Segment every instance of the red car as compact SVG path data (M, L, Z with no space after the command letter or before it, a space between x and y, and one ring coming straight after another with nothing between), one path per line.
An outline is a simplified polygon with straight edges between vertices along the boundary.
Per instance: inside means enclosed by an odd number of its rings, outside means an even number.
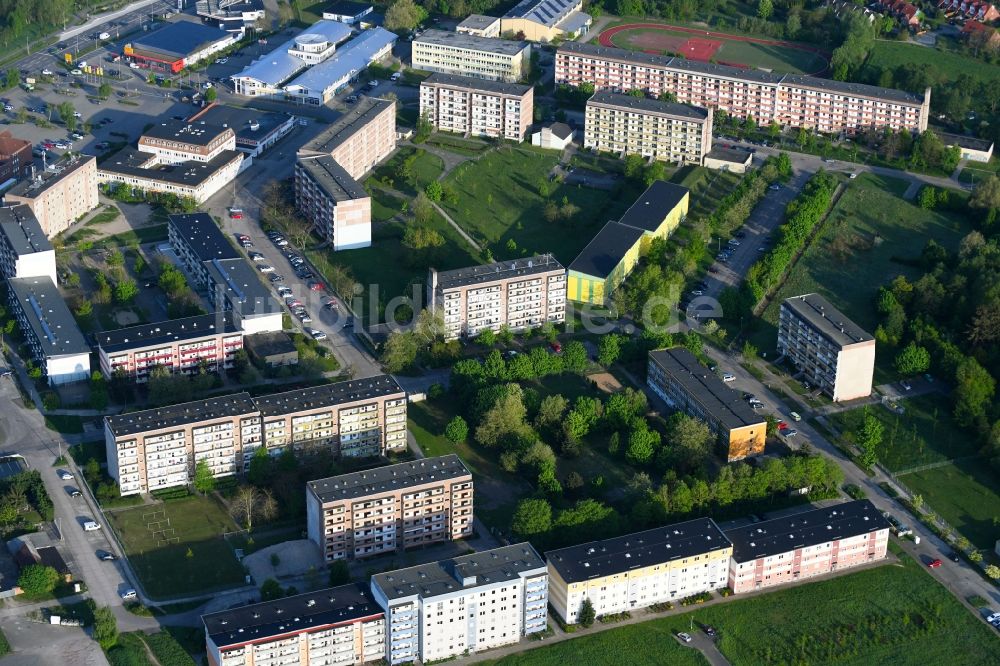
M230 219L243 219L243 211L240 209L230 209L229 213Z
M787 423L783 421L779 421L777 424L778 429L781 430L787 429L788 427Z
M325 285L321 282L315 281L317 282L309 282L309 288L313 291L322 291L325 289Z
M557 353L561 353L562 349L562 348L561 344L557 341L550 343L550 345L551 349L555 352Z
M931 568L938 568L942 566L942 561L939 559L935 559L928 563L928 567Z

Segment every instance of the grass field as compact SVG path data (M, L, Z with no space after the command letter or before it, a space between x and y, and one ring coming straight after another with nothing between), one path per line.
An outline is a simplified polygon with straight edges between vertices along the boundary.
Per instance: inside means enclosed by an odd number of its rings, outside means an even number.
M894 69L903 65L911 65L921 68L929 68L931 72L937 71L941 76L942 82L954 81L960 74L967 74L979 82L1000 85L1000 66L969 58L947 51L894 41L879 40L875 42L863 69L860 74L862 79L872 72L876 72L884 68Z
M742 179L741 175L723 171L714 171L698 166L689 166L681 169L669 180L690 190L690 200L688 217L692 219L703 219L711 215L717 206L719 201L731 192Z
M390 160L376 168L368 181L369 185L387 179L392 181L392 187L409 196L416 196L417 192L422 190L432 181L437 179L445 167L440 157L424 150L405 147L397 151ZM412 175L409 181L396 175L397 167L408 159L412 159L411 171Z
M1000 639L993 630L977 620L911 558L901 554L901 562L699 609L694 612L613 629L598 634L536 649L489 663L495 666L544 666L580 663L579 655L587 655L588 666L705 663L680 646L671 635L702 623L714 625L719 634L718 647L733 666L808 665L868 666L876 663L897 666L925 666L929 664L961 664L965 666L993 665L1000 646Z
M977 547L992 550L997 537L997 525L1000 521L1000 476L993 472L987 461L981 458L972 458L958 461L944 466L904 475L899 478L912 492L921 495L926 504Z
M122 542L131 563L148 594L155 598L164 598L209 592L243 583L244 574L232 551L220 535L225 532L236 530L236 526L221 504L211 497L192 496L154 506L144 506L108 514L108 518ZM159 527L166 528L165 519L170 519L169 527L180 542L164 545L162 539L146 525L154 520L163 521ZM157 511L163 512L163 516L148 516Z

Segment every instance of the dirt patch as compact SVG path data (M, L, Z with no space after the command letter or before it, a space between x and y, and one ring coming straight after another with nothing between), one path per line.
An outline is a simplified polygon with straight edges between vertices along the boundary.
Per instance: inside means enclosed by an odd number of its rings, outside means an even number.
M587 376L587 379L593 382L599 390L609 394L617 392L623 388L619 381L612 375L608 373L596 373Z
M139 324L141 320L137 314L130 310L118 310L114 316L115 320L121 327L125 327Z

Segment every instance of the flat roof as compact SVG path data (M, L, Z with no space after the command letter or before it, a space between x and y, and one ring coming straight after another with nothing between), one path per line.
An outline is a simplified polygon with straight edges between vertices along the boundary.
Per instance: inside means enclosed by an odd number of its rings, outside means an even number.
M228 133L231 129L212 123L208 123L204 120L193 122L170 119L159 123L155 123L141 134L140 141L145 138L179 142L203 147L207 146L224 134Z
M277 416L304 410L320 408L348 403L368 401L397 394L406 394L391 375L378 375L373 377L343 381L258 397L256 403L264 417Z
M457 28L464 28L480 30L486 29L502 19L499 18L480 14L471 14L458 24Z
M347 500L377 494L386 493L440 481L449 480L467 476L471 477L471 473L456 453L443 456L417 459L413 461L315 480L307 483L308 489L323 503Z
M145 432L178 427L195 422L228 418L256 413L256 406L248 393L242 392L229 395L215 397L124 414L105 417L105 422L115 437L123 437Z
M623 108L650 113L654 113L687 119L704 121L708 118L709 110L704 108L672 102L667 102L648 98L616 93L609 90L599 90L588 100L586 104L600 104Z
M197 257L201 261L241 259L242 257L211 216L205 212L197 212L184 214L172 214L168 216L169 225L173 226L179 236Z
M657 180L650 185L619 219L618 223L651 232L655 232L663 222L666 216L678 206L690 192L687 188L662 180Z
M524 258L502 261L439 272L437 274L437 285L443 289L451 289L508 279L524 277L558 270L563 272L564 268L551 254L547 254Z
M368 67L377 53L397 41L397 35L381 27L375 27L363 32L338 50L328 59L316 65L285 85L286 90L297 88L305 91L323 93L357 75Z
M581 0L523 0L507 12L503 17L510 19L524 19L531 20L551 28L582 5Z
M0 232L15 255L19 257L41 252L53 251L53 247L45 235L37 219L29 206L22 204L9 207L0 208Z
M317 182L330 197L339 202L365 198L370 196L361 184L357 181L337 162L328 155L307 155L298 157L298 164Z
M389 601L416 595L424 599L455 592L459 590L518 580L522 573L545 569L545 563L528 541L503 547L389 572L372 575L372 585L377 585Z
M933 130L946 145L956 145L963 148L980 151L988 151L995 145L992 140L965 135L943 132L937 130Z
M731 429L765 423L764 417L756 413L742 398L739 392L728 387L720 378L703 366L691 352L681 347L650 351L648 357L681 385L685 393L693 400L700 404L704 412Z
M316 631L324 627L357 621L363 618L375 618L383 615L383 611L374 600L367 584L359 582L337 587L318 590L266 602L243 606L202 616L205 629L213 644L220 648L228 648L277 636Z
M613 221L609 221L570 264L568 270L603 279L607 278L624 257L627 252L642 238L644 231L638 228L626 225Z
M504 82L444 73L434 73L422 82L421 85L436 85L481 91L498 94L512 95L522 97L534 88L530 85Z
M413 44L432 44L467 50L480 51L510 56L517 55L530 46L529 42L523 41L488 38L458 32L430 29L413 41Z
M156 322L96 333L94 337L99 347L108 352L113 352L144 347L165 345L177 342L222 334L239 333L231 311L220 311L214 313Z
M307 67L307 63L299 57L289 52L296 49L296 45L304 36L317 35L322 39L337 44L348 38L352 32L351 28L340 22L331 20L320 20L284 42L272 51L258 58L240 72L230 78L248 78L260 81L272 87L276 87Z
M16 299L25 313L26 318L46 357L55 357L90 353L90 349L76 321L51 278L37 277L13 278L7 280L12 298Z
M733 149L716 145L706 154L706 158L716 159L717 160L742 164L746 164L748 160L752 160L752 153L748 150L739 148Z
M290 114L264 111L250 108L231 106L217 103L213 103L192 116L188 121L203 120L216 126L232 128L236 134L237 143L255 143L263 140L293 118ZM257 129L252 129L252 123L257 123Z
M374 118L395 103L387 100L365 96L361 96L356 104L347 112L301 148L299 153L306 152L329 154L363 128Z
M367 11L373 10L373 5L365 2L356 2L348 0L340 0L342 1L332 3L322 9L323 13L328 13L332 14L356 17Z
M782 303L782 307L787 308L800 319L806 322L823 337L840 346L846 346L874 340L873 336L849 319L820 294L815 293L786 298Z
M180 20L167 25L155 31L139 35L131 40L133 48L137 47L183 58L202 50L208 46L220 41L232 39L232 35L226 31L197 22L192 21Z
M187 161L178 164L146 166L155 158L154 154L145 152L129 147L125 147L108 158L98 167L98 171L131 177L155 180L188 187L197 187L234 161L243 159L243 153L235 150L223 150L209 162Z
M234 309L238 309L243 318L284 312L281 306L261 280L258 272L245 259L214 259L206 263L210 276Z
M254 354L260 357L288 354L297 354L297 349L290 336L282 331L269 331L246 335L243 339L244 347Z
M55 184L91 163L96 161L96 157L89 155L81 155L72 158L68 163L61 162L55 166L63 166L57 171L46 170L36 175L35 179L24 179L15 184L6 194L27 198L36 198Z
M609 539L584 543L561 549L545 552L546 560L559 574L566 583L573 583L598 578L731 548L732 543L711 518L699 518L692 520Z
M794 550L822 544L835 540L857 536L889 528L889 522L867 498L766 521L725 531L725 535L733 544L733 560L740 563L784 553Z

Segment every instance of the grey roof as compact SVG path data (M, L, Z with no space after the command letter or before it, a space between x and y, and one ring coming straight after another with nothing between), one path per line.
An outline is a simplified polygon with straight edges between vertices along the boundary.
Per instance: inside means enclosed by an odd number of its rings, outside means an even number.
M387 100L362 96L353 107L300 149L300 154L316 153L329 154L363 128L374 118L394 103Z
M559 122L555 122L548 126L551 133L561 139L566 139L572 136L574 130L567 124Z
M312 93L323 93L341 85L367 68L372 62L377 53L397 40L397 35L380 27L375 27L363 32L340 49L328 59L316 65L285 85L285 90L298 89Z
M367 618L375 619L383 615L383 611L375 602L367 585L363 583L352 583L341 587L328 588L271 601L238 607L202 616L206 632L213 644L220 648L228 648L248 643L265 640L275 636L318 631L322 628Z
M365 12L373 9L373 4L365 2L356 2L348 0L340 0L342 1L332 3L322 9L323 13L329 13L339 15L350 16L355 17L360 15Z
M241 258L224 260L213 259L205 264L214 283L233 309L238 310L241 316L245 318L282 312L282 307L261 280L258 272L245 260Z
M847 346L863 342L873 341L874 337L849 319L825 298L816 292L784 299L781 308L786 308L800 319L807 323L822 336L838 346Z
M685 119L703 121L707 119L709 113L708 109L700 107L672 102L667 102L648 98L616 93L608 90L599 90L587 101L588 105L597 104L629 109L629 110L660 114Z
M30 207L26 205L15 205L17 206L0 208L0 232L3 236L5 243L15 255L19 257L41 252L52 251L53 247L45 235L38 221Z
M868 499L862 499L724 531L733 544L733 560L739 564L759 558L776 555L800 549L890 528L888 521Z
M575 33L585 27L590 25L593 21L592 16L581 11L573 11L555 26L566 33Z
M205 212L174 214L168 216L168 225L173 227L177 234L197 257L201 261L239 259L243 258L211 216Z
M307 155L299 157L297 163L323 190L329 197L338 202L367 198L370 196L361 184L357 181L338 163L328 155L321 155L315 156Z
M6 194L27 198L36 198L41 194L64 178L68 177L84 166L96 161L96 157L89 155L82 155L72 158L69 162L58 163L66 166L55 172L47 170L38 175L34 179L24 179L15 184Z
M193 160L171 165L152 164L156 155L129 147L125 147L105 160L98 168L98 172L102 172L124 176L154 180L189 187L197 187L234 161L243 160L243 153L235 150L224 150L207 163Z
M228 418L255 413L256 407L248 392L239 393L210 398L124 414L105 417L105 423L115 437L123 437L145 432L182 426L194 422Z
M253 354L259 357L267 357L275 355L297 354L297 349L290 336L282 331L270 331L257 333L244 336L243 341L244 347Z
M728 387L720 378L703 366L691 352L684 348L677 347L649 352L649 359L654 362L679 384L690 400L699 404L704 412L730 429L765 423L764 417L756 413L742 398L740 393Z
M265 11L265 6L263 0L199 0L196 4L196 13L200 16L206 16L222 20L223 19L241 17L244 12L248 12Z
M517 96L522 97L534 88L530 85L496 81L444 73L434 73L422 82L421 85L433 85L465 89L469 89L491 93Z
M581 4L580 0L523 0L507 12L503 17L512 19L521 18L531 20L551 28L577 9Z
M568 270L604 279L608 277L625 256L628 251L640 240L644 233L641 229L621 224L614 221L609 221L570 264Z
M501 18L478 14L471 14L458 24L457 28L465 28L477 30L483 30L493 25L495 22L500 21Z
M307 482L307 487L323 504L396 491L445 480L451 480L462 477L471 477L471 473L456 453L443 456L426 458Z
M416 44L432 44L467 50L481 51L511 56L521 53L525 48L529 48L530 44L526 41L509 40L483 37L450 31L431 29L412 42Z
M518 580L522 573L545 573L545 563L529 543L524 542L503 547L421 565L374 575L371 579L372 585L378 587L389 601L415 596L426 599L466 589Z
M506 280L555 271L563 271L564 267L550 254L496 262L490 264L480 265L438 272L437 277L438 287L442 289L451 289L502 280Z
M946 146L956 145L963 148L980 151L990 151L995 143L991 140L965 135L942 132L935 129L933 132L939 136Z
M10 298L18 302L45 356L54 357L90 353L90 348L67 305L50 277L9 278Z
M215 335L236 333L240 330L235 325L232 312L220 311L214 313L162 321L123 328L94 334L94 338L98 346L107 352L113 352L152 346L158 346Z
M154 139L173 141L199 146L207 146L224 134L232 130L203 120L195 122L172 120L168 120L160 123L156 123L143 132L140 139L147 137Z
M706 154L706 158L716 159L717 160L745 164L752 160L752 153L748 150L740 148L725 148L720 145L716 145Z
M304 38L309 39L314 35L333 43L338 43L348 38L352 32L350 27L337 21L329 20L320 20L285 42L269 53L257 59L232 78L251 78L276 87L308 66L304 61L288 52L296 47L296 42Z
M402 397L406 394L393 377L389 375L379 375L374 377L338 382L259 397L255 400L262 414L266 417L286 414L307 409L312 409L349 403L369 401L398 394Z
M231 33L193 21L180 20L166 25L162 28L145 34L141 34L131 40L132 47L153 51L182 58L197 52L216 42L232 38Z
M567 584L616 574L709 553L729 548L733 545L711 518L699 518L692 520L609 539L584 543L545 553L546 560Z
M232 128L236 134L237 144L247 144L252 145L262 141L292 118L289 114L264 111L263 110L213 103L193 116L190 120L202 120L217 126ZM257 123L257 130L251 129L251 123Z
M662 180L657 180L649 186L618 220L619 223L654 233L659 228L667 214L679 205L690 192L687 188Z

